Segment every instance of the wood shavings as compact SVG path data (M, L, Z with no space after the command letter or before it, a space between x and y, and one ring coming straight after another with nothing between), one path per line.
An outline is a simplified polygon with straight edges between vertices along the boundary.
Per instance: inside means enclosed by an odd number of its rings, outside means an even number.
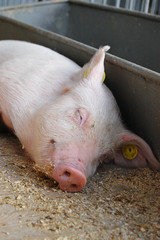
M56 182L38 173L33 168L33 163L21 148L19 141L13 135L1 135L0 140L0 153L4 156L0 156L0 235L3 240L72 240L101 240L122 239L137 240L160 239L160 220L159 216L160 196L160 172L155 172L148 169L124 169L116 167L112 165L100 165L97 174L90 178L86 186L81 192L75 193L69 193L61 191Z

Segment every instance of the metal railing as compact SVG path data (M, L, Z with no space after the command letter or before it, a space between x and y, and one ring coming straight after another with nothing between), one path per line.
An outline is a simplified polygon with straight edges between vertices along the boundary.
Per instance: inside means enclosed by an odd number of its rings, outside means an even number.
M46 0L0 0L0 7L12 6L26 4L36 3L44 1L48 1Z
M133 11L138 11L146 13L155 14L159 14L160 16L160 1L158 0L84 0L82 1L93 3L112 6L119 8L124 8Z
M146 13L155 14L159 14L160 16L160 0L81 0L79 1L86 2L94 3L98 4L112 6L119 8L124 8L133 11L138 11ZM0 0L0 7L11 6L19 5L23 4L34 3L49 1L51 0Z

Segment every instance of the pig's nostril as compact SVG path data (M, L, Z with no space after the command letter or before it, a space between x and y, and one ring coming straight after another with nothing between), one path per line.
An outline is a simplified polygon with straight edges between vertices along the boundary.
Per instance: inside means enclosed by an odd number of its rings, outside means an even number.
M65 171L64 174L65 175L68 177L70 177L71 173L67 171Z

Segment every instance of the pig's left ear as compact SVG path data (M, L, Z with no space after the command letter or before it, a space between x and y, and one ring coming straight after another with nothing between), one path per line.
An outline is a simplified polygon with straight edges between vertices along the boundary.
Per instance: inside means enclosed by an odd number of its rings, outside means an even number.
M146 167L148 164L151 168L160 170L160 164L156 158L154 156L151 149L147 143L141 138L134 134L128 131L125 132L125 133L121 135L121 138L119 147L115 154L114 159L115 163L118 165L126 167Z
M80 77L80 79L88 80L88 82L97 83L102 83L103 82L105 77L104 68L104 64L105 52L109 50L110 48L109 46L105 46L101 48L100 48L92 58L89 63L85 64L82 69L81 69L79 73Z

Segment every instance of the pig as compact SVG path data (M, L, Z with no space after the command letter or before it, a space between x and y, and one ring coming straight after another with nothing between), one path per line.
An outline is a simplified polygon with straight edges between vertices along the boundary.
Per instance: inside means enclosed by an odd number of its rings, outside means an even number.
M160 169L160 164L153 154L150 147L143 139L126 129L120 117L120 112L115 99L109 89L103 84L104 72L104 64L105 52L110 48L107 46L101 47L87 64L81 67L71 60L48 48L28 42L11 40L4 40L0 42L0 109L1 117L5 125L14 132L30 156L34 161L37 168L51 178L55 179L59 184L60 188L65 191L72 192L80 191L86 184L88 177L93 175L101 161L113 159L115 163L121 166L132 167L145 167L148 165L155 169Z

